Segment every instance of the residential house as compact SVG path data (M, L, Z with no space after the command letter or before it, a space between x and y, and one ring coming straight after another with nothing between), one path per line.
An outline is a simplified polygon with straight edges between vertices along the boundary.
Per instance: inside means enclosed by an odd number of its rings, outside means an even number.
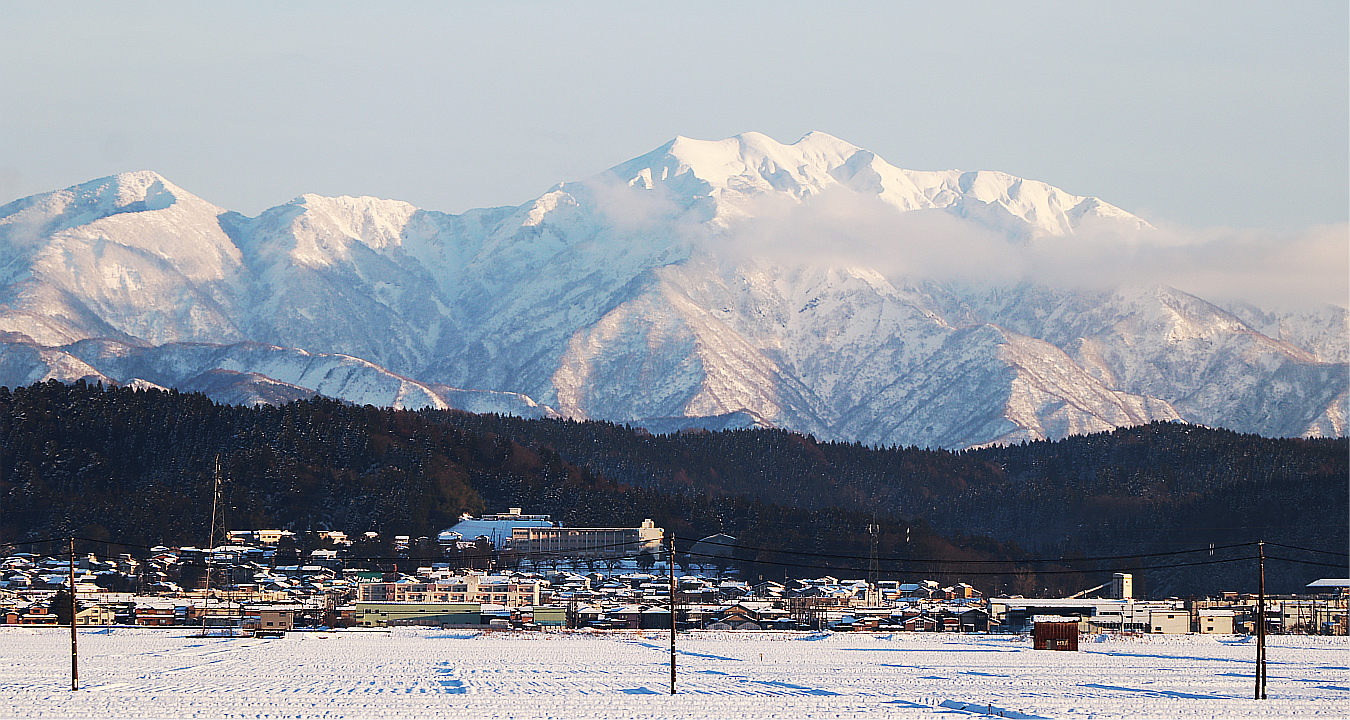
M248 631L267 633L282 633L293 629L296 610L296 606L248 606L243 609L241 628Z

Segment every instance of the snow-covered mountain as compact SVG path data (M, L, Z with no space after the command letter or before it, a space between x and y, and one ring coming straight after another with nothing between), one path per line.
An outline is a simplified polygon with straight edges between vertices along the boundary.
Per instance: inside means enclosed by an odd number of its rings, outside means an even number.
M279 404L320 394L362 404L403 409L456 409L482 413L492 412L529 417L558 417L557 413L518 393L466 390L412 380L361 359L345 355L309 353L303 350L246 342L229 345L205 343L170 343L154 347L131 345L117 340L89 339L61 347L46 347L13 339L0 345L0 374L8 385L24 385L53 379L68 382L79 380L206 393L219 401L235 404Z
M278 402L316 392L364 403L617 420L666 431L687 427L780 426L851 441L957 447L1096 431L1158 419L1177 419L1272 435L1346 434L1346 310L1284 313L1243 305L1224 309L1167 286L1072 291L1023 282L978 289L915 271L914 254L959 254L947 244L953 232L983 238L995 252L1061 237L1088 243L1101 234L1147 231L1145 222L1107 203L1001 173L905 171L839 139L814 132L791 146L751 133L715 142L680 138L592 179L561 184L526 205L446 215L387 199L307 196L250 218L213 206L150 172L126 173L0 207L0 332L9 340L0 358L0 385L83 377L199 390L229 402Z

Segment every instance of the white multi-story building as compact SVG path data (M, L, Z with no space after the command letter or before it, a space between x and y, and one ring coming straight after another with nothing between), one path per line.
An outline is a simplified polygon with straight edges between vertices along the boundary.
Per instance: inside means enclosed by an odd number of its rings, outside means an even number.
M601 558L631 556L645 551L658 553L664 533L663 528L655 527L652 520L646 518L638 528L576 528L554 527L516 527L512 529L511 548L518 554L526 557L585 558Z
M294 533L290 531L262 529L263 530L232 530L227 533L231 542L254 542L264 546L276 546L283 537L293 537Z
M533 606L541 603L542 582L532 579L472 573L464 576L445 578L427 582L377 583L364 583L359 586L358 602L447 603L472 603L495 604L511 607Z
M1073 615L1081 618L1081 627L1084 632L1102 631L1189 632L1189 614L1180 600L1146 601L1126 599L1064 598L991 598L988 602L991 619L999 619L1005 626L1015 629L1030 625L1033 615ZM1152 620L1155 615L1161 619L1166 613L1185 617L1185 630L1173 630L1177 625L1168 624L1168 630L1154 631Z
M485 515L476 518L467 514L463 515L455 525L440 532L437 539L442 546L472 545L478 537L485 537L494 547L503 548L511 542L514 528L529 527L556 527L549 515L532 515L522 514L522 508L510 508L509 512Z

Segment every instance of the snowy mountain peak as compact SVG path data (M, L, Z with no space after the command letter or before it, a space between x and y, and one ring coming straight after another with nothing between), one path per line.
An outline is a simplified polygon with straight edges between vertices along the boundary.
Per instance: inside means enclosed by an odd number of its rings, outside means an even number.
M1074 195L1044 183L994 171L914 171L895 167L873 153L822 132L812 132L788 146L762 134L752 132L710 142L681 136L647 154L611 169L601 177L615 178L633 188L655 190L658 186L686 204L700 197L713 198L720 225L755 214L754 206L764 197L802 202L833 189L877 199L901 212L936 208L1026 242L1037 237L1072 235L1086 225L1134 230L1148 226L1144 221L1096 198Z
M840 165L862 149L822 132L810 132L791 145L782 144L762 133L749 132L718 141L705 141L679 136L669 144L668 154L680 160L693 169L713 174L719 166L741 166L754 168L764 165L766 161L787 168L801 168L812 167L824 169Z
M330 198L307 193L292 201L288 206L304 209L303 215L293 220L315 234L342 236L356 240L375 250L398 244L404 229L418 208L403 201L381 199L367 196L356 197L344 196Z
M29 198L50 207L73 203L92 208L103 208L108 215L125 208L146 209L161 209L173 203L178 193L187 193L154 171L144 170L118 174L85 182L60 191L46 193Z
M152 170L122 173L94 180L64 189L23 198L0 208L0 238L15 242L29 241L120 214L162 211L184 201L195 208L217 213L224 211L181 189Z
M796 196L811 194L833 182L829 175L830 169L842 165L861 149L824 133L813 132L791 145L784 145L761 133L751 132L713 142L680 136L653 152L613 168L610 172L634 185L639 183L650 189L654 184L663 183L701 195L750 194L757 192L783 192Z
M163 209L175 201L177 193L184 193L182 190L154 171L144 170L118 174L106 179L105 183L99 186L99 190L106 190L104 196L111 196L115 206L120 208L137 203L145 203L147 210Z

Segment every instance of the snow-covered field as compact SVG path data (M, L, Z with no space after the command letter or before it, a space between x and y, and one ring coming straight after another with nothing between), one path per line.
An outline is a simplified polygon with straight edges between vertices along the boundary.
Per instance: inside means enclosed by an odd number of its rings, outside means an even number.
M1165 636L1085 640L1079 652L1032 651L1025 637L941 634L849 634L697 633L679 636L678 695L668 695L668 635L657 632L605 633L483 633L401 628L387 632L298 632L281 639L196 639L186 630L115 629L82 631L79 637L81 690L69 691L70 650L68 629L0 627L0 717L461 718L736 718L743 717L850 718L1002 715L1015 718L1164 717L1350 717L1350 644L1346 638L1274 637L1270 639L1268 701L1251 700L1254 644L1241 637Z

